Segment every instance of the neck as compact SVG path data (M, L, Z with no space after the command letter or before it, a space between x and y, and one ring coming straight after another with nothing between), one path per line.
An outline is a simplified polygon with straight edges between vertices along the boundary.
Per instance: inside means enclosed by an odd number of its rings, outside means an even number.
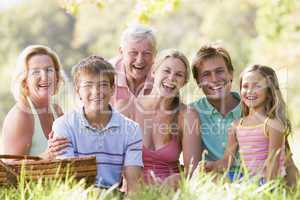
M84 113L86 118L90 125L94 126L93 127L101 129L105 127L109 121L111 117L112 113L112 112L109 107L108 108L104 110L99 112L100 111L89 111L85 109L84 108Z
M49 112L49 108L50 102L49 100L38 100L34 98L28 97L31 101L33 105L37 112L38 113L45 113Z
M146 77L142 79L134 79L134 78L130 76L126 76L127 85L128 85L130 91L136 96L138 96L139 92L141 91L144 86L145 80L146 82Z
M249 114L248 116L258 117L257 116L259 117L260 116L266 116L266 114L265 110L263 106L258 107L260 108L249 108Z
M153 109L158 110L172 110L173 103L175 99L175 97L167 97L159 95L155 90L156 89L153 89L148 97L152 99L150 101L153 108Z
M210 99L208 98L209 103L223 116L225 116L238 105L239 101L230 93L231 94L227 95L220 99Z

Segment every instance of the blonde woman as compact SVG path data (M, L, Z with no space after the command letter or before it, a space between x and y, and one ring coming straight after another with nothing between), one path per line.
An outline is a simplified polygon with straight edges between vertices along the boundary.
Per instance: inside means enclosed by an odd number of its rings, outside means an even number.
M60 61L56 53L46 46L38 45L31 45L24 49L19 56L17 64L17 73L16 73L12 83L12 92L16 101L16 103L7 114L4 121L2 133L3 152L4 154L27 155L34 155L46 158L51 158L56 155L67 145L68 141L64 138L52 138L52 124L55 119L63 114L61 108L57 105L51 103L51 97L56 94L62 81L63 81Z
M185 55L177 50L169 49L161 52L155 62L151 73L154 79L153 88L150 95L142 96L138 97L133 107L124 111L123 113L139 123L142 129L144 173L144 179L146 183L158 183L167 184L172 186L176 186L180 176L179 159L180 154L183 153L184 171L186 176L193 171L197 165L200 159L201 151L200 136L199 131L200 125L197 112L180 101L179 91L188 81L190 73L189 63Z

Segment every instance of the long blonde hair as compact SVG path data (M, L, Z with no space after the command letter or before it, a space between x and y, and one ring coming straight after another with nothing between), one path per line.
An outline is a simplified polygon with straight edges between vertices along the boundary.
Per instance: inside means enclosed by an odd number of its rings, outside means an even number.
M28 75L28 68L29 70L28 63L29 59L35 55L48 55L52 60L54 64L55 71L57 79L57 82L56 87L54 93L55 95L58 91L59 87L63 81L63 74L61 64L59 59L56 53L48 47L41 45L30 45L25 48L20 54L17 61L17 69L15 75L14 75L11 87L12 93L16 101L21 101L25 102L28 95L28 88L26 84L26 79Z
M257 71L259 73L264 77L267 83L267 97L268 95L267 101L265 105L265 109L267 116L268 117L272 119L276 119L280 121L284 126L287 133L290 133L292 128L291 125L288 115L287 111L287 107L279 87L279 82L275 72L271 67L260 65L253 65L248 67L241 73L240 80L240 91L242 87L242 82L244 74L251 72ZM248 115L249 113L249 109L245 103L241 101L242 109L242 116L244 117Z

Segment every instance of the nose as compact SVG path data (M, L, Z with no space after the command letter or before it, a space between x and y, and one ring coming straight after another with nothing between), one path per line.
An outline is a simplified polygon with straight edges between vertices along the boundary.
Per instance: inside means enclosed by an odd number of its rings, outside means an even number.
M210 77L212 82L216 82L218 80L217 76L215 72L213 72L211 73L211 77Z
M93 95L99 95L101 91L100 86L98 84L94 84L96 85L93 85L91 92Z
M143 53L141 52L139 52L136 57L136 62L139 63L143 63L144 61Z
M47 71L43 70L41 70L40 75L41 79L44 80L48 80L48 75Z
M174 73L170 73L168 77L170 79L168 80L175 81L176 79L176 74Z

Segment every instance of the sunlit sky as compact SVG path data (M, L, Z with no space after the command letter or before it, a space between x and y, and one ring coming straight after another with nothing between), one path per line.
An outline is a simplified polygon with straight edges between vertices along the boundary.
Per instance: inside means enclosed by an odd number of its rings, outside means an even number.
M0 0L0 7L1 9L6 8L7 8L16 4L25 0Z

